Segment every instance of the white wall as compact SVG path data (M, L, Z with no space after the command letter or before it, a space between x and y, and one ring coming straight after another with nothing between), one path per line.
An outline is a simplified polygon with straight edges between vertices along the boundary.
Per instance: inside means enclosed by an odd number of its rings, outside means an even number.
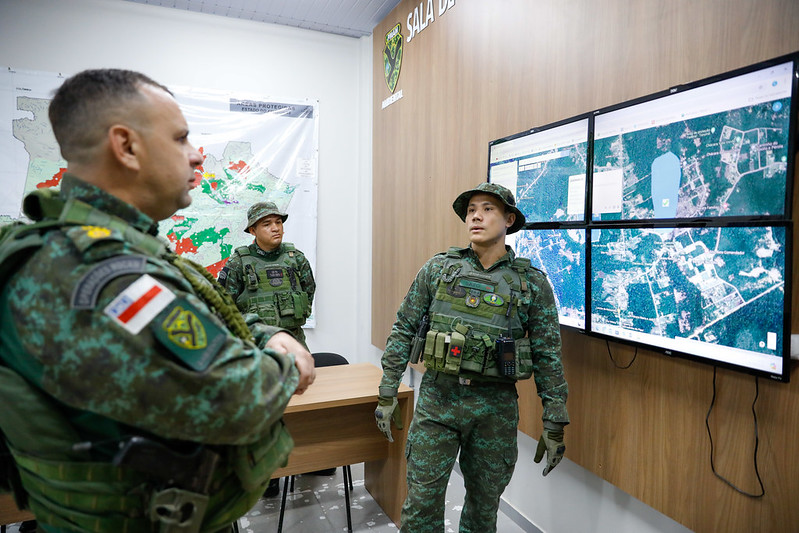
M86 68L114 67L138 70L167 85L234 90L277 97L317 99L320 107L317 260L316 328L306 331L310 350L342 353L353 362L364 361L372 349L370 344L371 172L371 37L358 39L293 28L114 0L0 0L0 66L61 73L68 76Z
M371 345L371 158L372 96L371 37L356 39L292 28L112 0L0 0L0 66L72 74L86 68L117 67L142 71L161 83L215 89L232 89L278 97L319 99L320 104L318 233L317 238L317 328L306 333L311 350L341 352L353 362L378 362L382 352ZM568 460L544 479L540 474L542 467L532 462L536 441L520 433L520 453L516 473L503 498L503 508L515 512L546 532L680 533L686 529Z

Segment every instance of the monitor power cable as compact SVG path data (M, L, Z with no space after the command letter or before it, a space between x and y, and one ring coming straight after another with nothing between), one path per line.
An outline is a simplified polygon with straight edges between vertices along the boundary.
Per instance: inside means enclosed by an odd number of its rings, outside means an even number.
M735 485L716 471L714 461L714 446L709 421L710 416L713 409L716 397L716 389L717 367L713 366L713 393L711 402L706 417L706 426L708 435L710 442L710 460L711 470L715 476L739 493L751 498L760 498L764 496L765 492L763 483L758 468L757 455L759 443L757 414L756 413L755 407L759 394L759 384L758 377L755 375L755 396L751 407L754 423L754 433L755 439L753 459L755 472L760 488L760 494L746 492Z
M634 354L632 358L629 363L625 366L620 366L613 357L608 340L606 340L606 345L609 357L614 366L618 369L629 369L637 358L638 351L638 347L636 346Z

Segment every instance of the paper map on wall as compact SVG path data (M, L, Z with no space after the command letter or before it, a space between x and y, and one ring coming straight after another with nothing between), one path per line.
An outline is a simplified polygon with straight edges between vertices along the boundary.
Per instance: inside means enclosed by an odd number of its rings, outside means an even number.
M311 266L315 268L316 238L318 140L318 101L295 101L217 91L171 87L191 129L189 141L203 153L204 161L196 172L201 181L192 192L192 205L159 224L160 234L169 238L177 252L205 265L215 277L234 248L251 243L253 238L244 231L247 207L258 201L272 201L289 214L285 238L306 254ZM0 224L21 217L22 196L37 188L57 187L68 165L61 157L47 117L49 101L64 79L60 74L3 68L0 72L0 185L5 193L0 196Z

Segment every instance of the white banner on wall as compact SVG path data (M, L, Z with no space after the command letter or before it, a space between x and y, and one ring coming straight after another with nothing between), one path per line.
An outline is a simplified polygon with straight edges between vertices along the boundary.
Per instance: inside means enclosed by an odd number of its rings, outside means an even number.
M304 252L315 271L318 173L318 100L290 100L259 95L168 86L174 94L189 124L191 143L203 153L204 162L196 172L201 181L192 192L192 205L159 224L160 233L169 239L177 252L204 265L215 277L234 249L252 242L252 236L245 232L247 207L258 201L273 201L290 215L285 226L285 239ZM0 197L0 222L21 218L22 197L37 188L58 186L67 164L61 157L47 117L49 101L64 79L60 74L20 70L2 67L0 71L0 186L4 192ZM305 327L313 327L315 318L311 316Z

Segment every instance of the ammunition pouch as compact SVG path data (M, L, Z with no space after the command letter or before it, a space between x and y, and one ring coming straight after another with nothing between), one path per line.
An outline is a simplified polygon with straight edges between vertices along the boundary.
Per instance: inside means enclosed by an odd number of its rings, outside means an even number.
M497 360L495 335L469 333L465 335L458 331L443 332L432 329L427 334L423 351L425 368L453 375L458 375L464 372L471 374L478 374L491 378L497 378L517 380L528 379L532 376L533 366L529 338L515 339L515 372L511 375L505 375Z

